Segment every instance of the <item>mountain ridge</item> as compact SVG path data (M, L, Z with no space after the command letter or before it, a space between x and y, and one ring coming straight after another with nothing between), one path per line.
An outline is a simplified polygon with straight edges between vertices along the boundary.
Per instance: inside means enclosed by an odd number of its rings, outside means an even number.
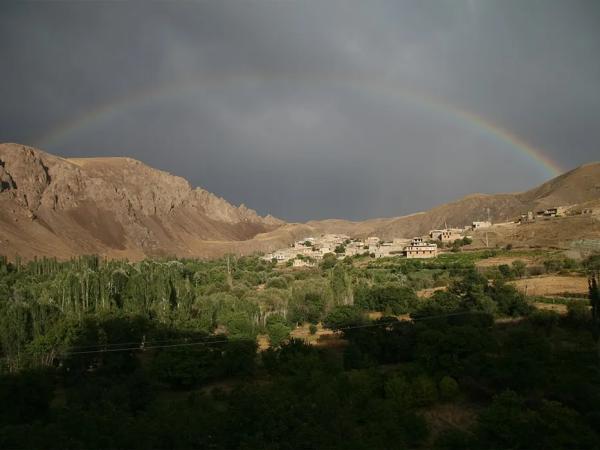
M246 254L258 251L268 251L285 246L297 239L321 233L341 233L359 237L375 235L385 239L423 235L431 229L446 226L465 226L476 220L509 221L530 210L600 202L600 162L587 163L525 192L490 194L473 193L457 200L405 216L352 221L340 219L315 220L304 223L288 223L268 215L263 217L244 205L236 206L200 187L195 188L186 180L128 157L62 158L31 147L18 144L0 144L0 254L28 259L38 256L53 256L67 258L83 254L96 253L111 258L138 259L155 256L213 257L228 253Z

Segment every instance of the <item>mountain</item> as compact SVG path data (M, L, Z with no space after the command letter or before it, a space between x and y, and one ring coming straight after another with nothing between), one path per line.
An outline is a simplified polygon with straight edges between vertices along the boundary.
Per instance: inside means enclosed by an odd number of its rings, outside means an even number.
M305 224L289 224L270 216L262 217L243 205L237 207L201 188L194 188L184 179L150 167L132 158L61 158L30 147L16 144L0 144L0 255L19 256L28 259L38 256L52 256L66 258L83 254L98 254L111 258L139 259L151 256L212 257L228 253L247 254L258 251L269 251L286 246L297 239L323 233L341 233L359 237L374 235L387 239L420 235L445 225L459 227L490 217L495 223L513 220L522 213L557 206L569 206L574 209L600 206L600 163L590 163L568 172L526 192L498 194L473 194L456 201L438 206L430 210L401 217L374 219L358 222L339 220L310 221ZM600 225L593 221L573 222L567 228L559 220L536 225L535 236L545 236L544 245L584 237L600 237ZM526 244L533 234L522 235L520 240Z
M504 222L516 219L523 213L559 206L568 206L575 209L578 205L600 203L600 163L589 163L561 175L529 191L518 193L488 194L471 194L459 200L441 205L424 212L395 218L370 220L362 222L354 222L335 220L308 222L313 228L325 232L332 232L336 230L344 230L347 234L360 236L375 235L385 239L401 236L406 237L422 235L432 229L441 228L445 226L462 227L468 225L472 222L490 219L494 222Z
M18 254L26 258L38 255L56 256L62 258L83 254L96 253L112 257L138 258L161 255L196 256L204 253L204 241L243 241L280 227L284 223L270 216L261 217L243 205L237 207L201 188L193 189L186 180L152 168L131 158L87 158L65 159L25 146L14 144L0 144L0 254L11 255Z

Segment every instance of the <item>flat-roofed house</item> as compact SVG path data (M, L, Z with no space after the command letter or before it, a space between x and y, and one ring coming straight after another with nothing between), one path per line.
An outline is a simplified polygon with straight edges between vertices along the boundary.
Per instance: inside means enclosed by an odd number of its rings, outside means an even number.
M437 256L438 250L437 244L431 244L423 242L423 238L416 238L412 240L411 244L404 248L404 253L408 259L423 258L433 258Z
M485 228L490 228L492 225L493 224L489 221L475 221L473 222L472 223L472 229L475 230Z
M293 267L297 268L300 267L314 267L316 263L307 259L301 259L297 258L293 260Z
M366 245L371 246L375 246L379 244L380 242L380 238L375 236L370 236L372 237L368 237L365 241Z
M446 228L447 229L434 230L430 231L430 239L438 240L444 243L449 242L453 242L458 239L462 238L462 229Z

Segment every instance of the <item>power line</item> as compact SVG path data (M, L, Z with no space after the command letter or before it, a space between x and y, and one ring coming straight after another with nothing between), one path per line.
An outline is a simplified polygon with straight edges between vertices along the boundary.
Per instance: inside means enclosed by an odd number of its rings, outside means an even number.
M120 348L104 348L95 350L73 351L68 351L61 353L63 356L90 354L124 352L166 348L186 347L200 345L211 345L232 342L230 339L220 340L209 340L215 337L209 337L201 341L178 343L174 344L156 345L142 345L142 343L134 347ZM483 314L482 312L474 311L466 311L462 312L435 315L412 318L409 320L399 320L358 325L337 328L335 331L344 331L354 329L377 327L398 324L404 322L409 322L429 320L440 318L459 316L474 314ZM121 345L128 345L139 344L136 342L131 343L109 344L114 346ZM152 341L156 343L161 341Z
M124 342L117 343L97 344L89 345L73 346L69 348L74 349L91 349L103 347L104 348L111 347L115 347L129 345L133 345L140 344L140 340L136 341ZM183 337L184 338L177 338L160 340L146 341L146 344L159 344L173 342L179 342L184 341L183 344L191 339ZM214 338L214 336L208 336L204 339L208 340Z
M231 340L226 340L212 341L196 342L173 344L151 346L123 348L109 349L104 349L88 351L68 352L61 353L66 356L82 354L92 354L114 352L133 351L137 351L151 349L168 348L183 347L199 345L210 345L214 344L231 342Z

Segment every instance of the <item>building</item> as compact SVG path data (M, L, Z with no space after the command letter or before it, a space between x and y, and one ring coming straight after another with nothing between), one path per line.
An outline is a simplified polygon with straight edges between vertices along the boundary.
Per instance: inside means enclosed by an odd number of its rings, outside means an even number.
M453 242L458 239L462 239L462 229L445 228L447 229L434 230L430 231L430 238L434 240L438 240L442 242L442 243Z
M368 237L365 242L369 247L373 246L377 246L380 242L380 238L379 237L371 236L372 237Z
M422 238L414 238L410 244L404 248L404 253L408 259L423 258L433 258L437 256L438 249L437 244L424 243Z
M529 211L525 214L521 214L519 221L519 223L523 224L524 223L530 223L535 222L535 216L533 212L534 211Z
M543 210L537 211L537 216L542 217L555 217L564 215L566 211L566 207L562 206L557 206L559 207L554 207Z
M312 261L307 259L301 259L297 258L293 260L293 267L297 268L306 267L314 267L316 263Z
M346 256L350 256L361 255L367 251L362 248L363 247L354 246L347 246L344 255Z
M476 230L484 228L488 228L492 226L492 223L489 221L475 221L473 222L472 223L472 230Z

